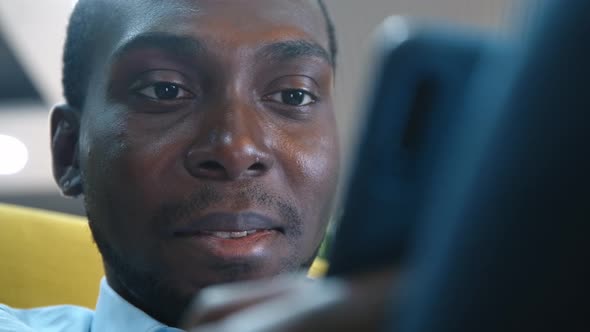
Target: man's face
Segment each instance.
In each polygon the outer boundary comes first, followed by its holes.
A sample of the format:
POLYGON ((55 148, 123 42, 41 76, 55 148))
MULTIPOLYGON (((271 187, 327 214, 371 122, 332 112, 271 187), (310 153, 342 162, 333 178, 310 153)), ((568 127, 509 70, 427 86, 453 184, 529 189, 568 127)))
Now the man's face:
POLYGON ((311 261, 323 237, 337 183, 339 154, 333 107, 333 67, 330 60, 325 20, 315 1, 261 0, 137 1, 114 2, 116 17, 104 23, 109 34, 97 37, 97 48, 80 126, 79 155, 87 211, 96 240, 104 256, 109 282, 131 297, 149 297, 149 284, 164 290, 173 299, 186 299, 204 286, 224 282, 271 276, 298 268, 311 261))

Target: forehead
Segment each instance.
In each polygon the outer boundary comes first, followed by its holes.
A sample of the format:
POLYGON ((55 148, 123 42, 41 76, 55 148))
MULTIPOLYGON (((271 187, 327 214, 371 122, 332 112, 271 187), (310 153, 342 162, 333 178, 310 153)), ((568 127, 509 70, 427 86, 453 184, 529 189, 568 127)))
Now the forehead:
POLYGON ((113 10, 119 11, 117 17, 109 26, 109 49, 113 51, 122 46, 128 41, 143 34, 158 33, 194 37, 202 42, 232 47, 246 47, 258 44, 284 40, 305 40, 318 45, 328 50, 329 43, 325 20, 316 0, 146 0, 130 0, 123 2, 113 2, 113 10))

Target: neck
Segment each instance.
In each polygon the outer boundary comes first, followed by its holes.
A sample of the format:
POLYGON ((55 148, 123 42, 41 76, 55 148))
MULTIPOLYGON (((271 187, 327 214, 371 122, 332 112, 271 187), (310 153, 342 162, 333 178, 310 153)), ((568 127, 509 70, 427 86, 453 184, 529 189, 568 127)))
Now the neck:
POLYGON ((170 295, 170 291, 158 290, 157 283, 146 279, 140 280, 137 278, 132 278, 132 282, 118 275, 105 265, 105 274, 110 287, 129 303, 159 322, 170 327, 179 327, 180 321, 184 312, 190 301, 190 299, 186 301, 178 301, 178 299, 170 295))

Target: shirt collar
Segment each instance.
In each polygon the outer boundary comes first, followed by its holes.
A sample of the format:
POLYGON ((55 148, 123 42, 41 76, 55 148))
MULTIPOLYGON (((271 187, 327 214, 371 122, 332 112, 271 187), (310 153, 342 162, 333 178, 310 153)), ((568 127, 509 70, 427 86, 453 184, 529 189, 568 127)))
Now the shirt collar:
POLYGON ((180 329, 169 327, 159 322, 128 302, 124 299, 112 289, 104 277, 101 281, 100 290, 95 313, 91 329, 91 332, 99 332, 103 331, 116 332, 126 332, 130 331, 145 332, 183 332, 180 329))

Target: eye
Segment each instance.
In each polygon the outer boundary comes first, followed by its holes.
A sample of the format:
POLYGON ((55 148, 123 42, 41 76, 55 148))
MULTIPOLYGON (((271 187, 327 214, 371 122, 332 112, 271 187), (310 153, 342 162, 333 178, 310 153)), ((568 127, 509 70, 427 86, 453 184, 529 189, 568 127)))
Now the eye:
POLYGON ((167 101, 179 99, 189 99, 195 97, 192 93, 178 85, 170 82, 158 82, 142 88, 137 90, 137 93, 149 98, 157 100, 162 100, 167 101))
POLYGON ((277 102, 291 106, 306 106, 314 103, 317 101, 315 96, 304 90, 294 89, 289 89, 269 95, 266 99, 277 102))

